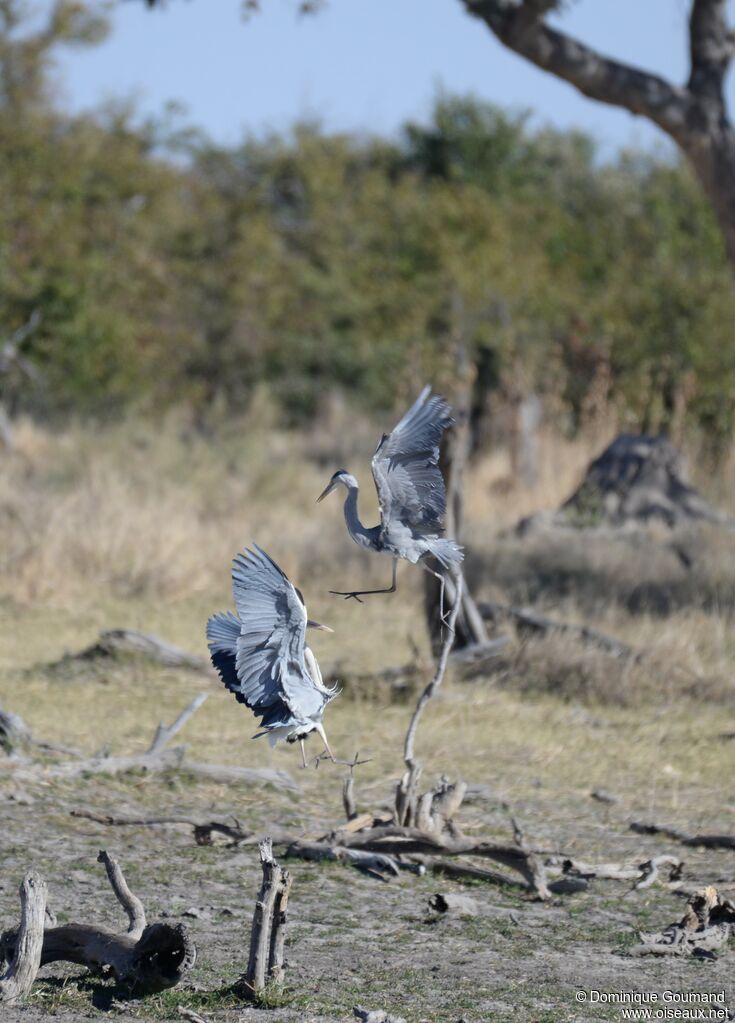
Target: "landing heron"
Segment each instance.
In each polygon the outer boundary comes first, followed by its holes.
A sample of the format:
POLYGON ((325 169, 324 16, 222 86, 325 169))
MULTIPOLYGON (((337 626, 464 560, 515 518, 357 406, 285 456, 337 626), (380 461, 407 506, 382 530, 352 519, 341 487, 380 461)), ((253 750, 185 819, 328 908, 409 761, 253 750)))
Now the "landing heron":
POLYGON ((346 490, 344 513, 348 532, 354 541, 365 549, 391 556, 393 560, 391 586, 384 589, 357 591, 329 591, 334 594, 358 600, 365 595, 396 592, 397 559, 402 558, 414 564, 418 563, 440 580, 440 613, 443 618, 444 576, 427 565, 427 559, 434 557, 445 570, 463 561, 463 550, 458 544, 442 535, 446 500, 444 481, 439 466, 439 446, 443 432, 453 423, 448 403, 427 386, 390 434, 383 435, 372 458, 372 471, 379 499, 381 523, 373 527, 365 527, 360 520, 357 507, 359 487, 357 479, 345 470, 336 471, 317 501, 321 501, 341 484, 346 490))
POLYGON ((230 611, 215 614, 208 620, 206 634, 212 662, 227 689, 241 702, 261 717, 261 730, 253 738, 267 734, 271 747, 281 740, 291 743, 299 741, 305 767, 304 739, 314 730, 321 736, 330 758, 334 760, 322 722, 325 708, 337 694, 337 687, 325 688, 316 658, 305 642, 306 628, 313 628, 331 632, 330 628, 308 619, 302 595, 273 560, 255 544, 253 549, 237 555, 233 561, 232 576, 236 614, 230 611))

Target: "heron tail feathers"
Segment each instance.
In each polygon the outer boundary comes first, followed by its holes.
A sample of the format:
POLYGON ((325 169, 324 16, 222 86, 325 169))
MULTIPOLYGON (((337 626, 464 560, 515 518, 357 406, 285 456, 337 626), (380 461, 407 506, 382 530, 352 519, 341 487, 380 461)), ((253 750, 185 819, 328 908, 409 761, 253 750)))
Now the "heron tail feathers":
POLYGON ((442 537, 438 537, 431 540, 430 549, 432 554, 440 563, 444 568, 448 568, 452 565, 461 563, 464 558, 464 551, 462 547, 454 541, 450 539, 442 537))

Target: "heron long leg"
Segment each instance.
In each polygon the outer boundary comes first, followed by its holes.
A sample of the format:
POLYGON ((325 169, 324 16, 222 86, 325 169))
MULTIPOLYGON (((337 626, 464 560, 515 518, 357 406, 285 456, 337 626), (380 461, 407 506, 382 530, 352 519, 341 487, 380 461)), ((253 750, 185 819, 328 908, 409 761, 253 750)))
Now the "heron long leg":
POLYGON ((300 744, 301 751, 302 757, 302 762, 303 768, 307 768, 308 765, 305 753, 305 744, 303 738, 299 740, 300 744))
POLYGON ((327 739, 325 731, 321 723, 316 724, 316 730, 322 739, 325 745, 326 750, 329 756, 334 763, 338 762, 337 761, 332 752, 327 739))
POLYGON ((365 591, 328 591, 334 595, 340 595, 348 599, 352 598, 361 603, 360 597, 366 595, 389 593, 396 592, 397 587, 396 583, 397 567, 398 559, 394 558, 393 562, 392 579, 392 583, 390 587, 385 589, 380 589, 365 591))
POLYGON ((423 568, 438 579, 440 583, 440 590, 439 609, 440 619, 443 624, 448 624, 444 611, 445 576, 431 568, 423 561, 421 563, 423 568))

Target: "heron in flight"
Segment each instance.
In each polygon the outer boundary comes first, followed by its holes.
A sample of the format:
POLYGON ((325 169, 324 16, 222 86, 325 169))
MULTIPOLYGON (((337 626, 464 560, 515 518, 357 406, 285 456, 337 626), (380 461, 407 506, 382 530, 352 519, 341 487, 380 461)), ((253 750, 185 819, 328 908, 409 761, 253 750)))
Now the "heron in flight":
POLYGON ((306 628, 313 628, 331 632, 330 628, 308 619, 302 595, 273 560, 255 544, 253 549, 237 555, 233 561, 232 578, 236 614, 230 611, 218 613, 209 618, 206 631, 211 660, 227 689, 234 693, 236 699, 261 716, 261 730, 253 738, 267 734, 271 748, 280 740, 300 743, 303 763, 306 768, 304 739, 315 730, 322 739, 329 757, 334 760, 322 723, 325 708, 337 694, 337 687, 325 688, 316 658, 305 642, 306 628))
POLYGON ((377 526, 365 527, 360 520, 357 505, 359 488, 357 479, 345 470, 336 471, 317 501, 321 501, 341 484, 346 490, 344 513, 348 531, 353 540, 362 548, 391 556, 393 560, 391 586, 385 589, 358 591, 329 591, 334 594, 358 600, 365 595, 396 592, 397 559, 402 558, 414 564, 418 563, 440 580, 440 613, 443 618, 444 576, 430 567, 427 560, 433 557, 445 570, 463 561, 463 550, 458 544, 442 535, 446 500, 444 482, 439 466, 439 445, 443 432, 453 423, 448 403, 427 386, 390 434, 383 435, 372 458, 372 470, 379 499, 381 522, 377 526))

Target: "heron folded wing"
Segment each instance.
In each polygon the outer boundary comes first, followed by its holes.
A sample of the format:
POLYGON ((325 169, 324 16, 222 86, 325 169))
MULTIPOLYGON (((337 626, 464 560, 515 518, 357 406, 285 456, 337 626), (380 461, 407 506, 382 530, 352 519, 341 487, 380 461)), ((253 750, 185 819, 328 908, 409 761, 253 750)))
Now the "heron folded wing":
POLYGON ((372 468, 379 499, 383 530, 389 530, 391 521, 398 521, 420 531, 441 531, 446 502, 444 482, 439 466, 439 446, 443 432, 453 423, 448 403, 438 395, 430 396, 430 387, 425 387, 417 400, 390 434, 384 435, 377 448, 372 461, 372 468))
POLYGON ((304 648, 307 617, 305 607, 296 590, 282 571, 266 553, 256 546, 254 550, 239 554, 233 562, 233 592, 240 623, 240 631, 236 641, 235 667, 238 681, 237 692, 251 709, 260 714, 280 703, 294 717, 305 719, 322 709, 324 700, 307 671, 304 660, 304 648))

